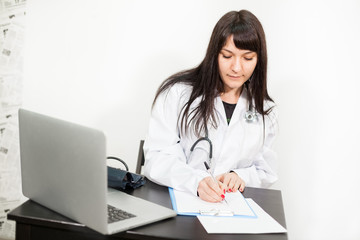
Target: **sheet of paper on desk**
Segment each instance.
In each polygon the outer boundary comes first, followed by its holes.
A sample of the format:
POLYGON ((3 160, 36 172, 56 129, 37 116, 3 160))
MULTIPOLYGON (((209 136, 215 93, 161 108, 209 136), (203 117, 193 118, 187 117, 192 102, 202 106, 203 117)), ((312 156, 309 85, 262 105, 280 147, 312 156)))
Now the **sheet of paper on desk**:
POLYGON ((247 202, 243 196, 239 191, 234 193, 226 193, 225 198, 228 204, 223 201, 219 203, 212 203, 201 200, 200 198, 191 194, 187 192, 178 191, 173 189, 169 189, 170 191, 170 195, 172 199, 174 210, 178 212, 178 214, 195 215, 194 213, 205 212, 210 212, 215 210, 220 211, 232 211, 235 215, 251 217, 256 217, 256 215, 247 202), (174 206, 175 202, 176 206, 174 206))
POLYGON ((252 208, 256 213, 258 217, 256 218, 243 218, 225 217, 203 216, 197 216, 199 220, 205 229, 209 234, 224 233, 241 234, 239 233, 248 234, 273 233, 284 233, 288 231, 283 227, 275 220, 269 215, 255 202, 251 199, 246 199, 252 208))

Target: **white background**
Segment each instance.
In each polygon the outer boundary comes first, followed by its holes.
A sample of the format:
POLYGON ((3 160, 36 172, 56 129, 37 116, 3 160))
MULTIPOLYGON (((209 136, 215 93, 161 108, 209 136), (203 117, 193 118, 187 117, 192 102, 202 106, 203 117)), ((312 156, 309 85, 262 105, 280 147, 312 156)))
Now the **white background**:
POLYGON ((360 180, 360 120, 359 107, 360 5, 360 1, 271 1, 267 0, 259 1, 185 1, 135 0, 131 1, 87 0, 79 1, 61 0, 28 0, 27 29, 25 55, 24 107, 29 109, 101 129, 106 133, 108 141, 108 154, 123 158, 134 172, 137 158, 139 140, 146 136, 152 101, 157 88, 164 79, 175 72, 196 66, 204 56, 212 29, 220 17, 230 10, 248 9, 254 13, 262 23, 267 37, 269 61, 268 77, 270 94, 279 106, 280 118, 280 132, 276 145, 279 157, 279 182, 273 187, 282 191, 288 230, 289 239, 360 239, 360 196, 358 192, 360 180))

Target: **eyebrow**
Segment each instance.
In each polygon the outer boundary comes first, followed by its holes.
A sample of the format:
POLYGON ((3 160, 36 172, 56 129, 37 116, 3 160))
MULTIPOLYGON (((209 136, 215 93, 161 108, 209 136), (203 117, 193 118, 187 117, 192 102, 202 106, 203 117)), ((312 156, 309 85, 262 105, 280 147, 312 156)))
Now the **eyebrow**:
MULTIPOLYGON (((228 52, 232 54, 233 54, 233 52, 227 49, 223 48, 220 50, 223 51, 223 50, 228 52)), ((244 55, 246 54, 257 53, 253 51, 248 51, 244 53, 242 54, 244 55)))

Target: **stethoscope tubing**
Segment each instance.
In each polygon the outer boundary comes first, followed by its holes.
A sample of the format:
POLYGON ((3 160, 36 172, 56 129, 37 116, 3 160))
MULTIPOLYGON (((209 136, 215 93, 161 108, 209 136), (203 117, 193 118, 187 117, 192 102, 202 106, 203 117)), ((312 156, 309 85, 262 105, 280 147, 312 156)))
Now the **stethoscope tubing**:
MULTIPOLYGON (((203 141, 207 141, 209 144, 209 163, 211 167, 211 162, 213 155, 213 147, 212 142, 208 136, 208 130, 206 124, 205 126, 205 136, 203 137, 201 137, 194 142, 190 149, 190 152, 194 152, 193 151, 199 142, 203 141)), ((256 122, 258 121, 258 117, 256 111, 255 111, 253 106, 251 102, 249 105, 249 109, 246 112, 244 116, 246 122, 251 123, 256 122)))

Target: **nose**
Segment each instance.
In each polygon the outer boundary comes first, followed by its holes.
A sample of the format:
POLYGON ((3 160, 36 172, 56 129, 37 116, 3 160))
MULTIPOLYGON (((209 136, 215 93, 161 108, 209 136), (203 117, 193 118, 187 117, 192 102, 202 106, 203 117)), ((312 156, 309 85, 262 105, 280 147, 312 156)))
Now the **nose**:
POLYGON ((241 71, 242 67, 242 66, 240 58, 234 58, 232 63, 231 70, 235 73, 237 73, 241 71))

